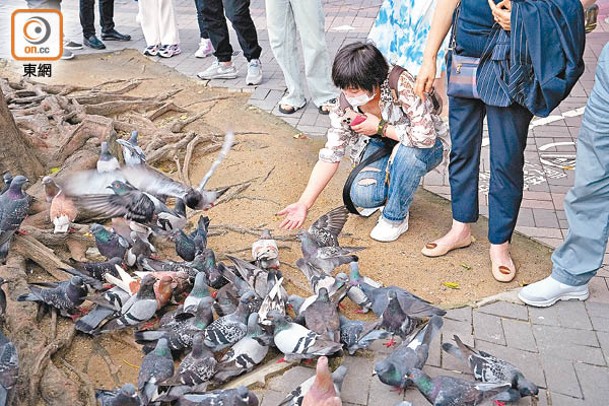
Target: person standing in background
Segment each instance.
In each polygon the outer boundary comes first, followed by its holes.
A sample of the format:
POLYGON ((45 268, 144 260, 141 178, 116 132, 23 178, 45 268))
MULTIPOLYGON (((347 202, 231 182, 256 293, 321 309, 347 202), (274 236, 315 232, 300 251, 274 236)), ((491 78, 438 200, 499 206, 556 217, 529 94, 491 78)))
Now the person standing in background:
POLYGON ((197 12, 197 18, 200 34, 200 41, 199 46, 197 50, 194 54, 196 58, 205 58, 214 54, 214 49, 209 36, 203 14, 203 0, 195 0, 195 5, 197 12))
MULTIPOLYGON (((83 42, 85 46, 99 50, 106 48, 105 44, 97 38, 95 34, 94 19, 95 21, 94 8, 94 4, 95 0, 80 0, 80 21, 83 32, 83 42)), ((115 28, 113 19, 114 13, 114 0, 99 0, 100 22, 102 32, 101 36, 102 40, 111 41, 130 41, 132 36, 119 33, 115 28)))
POLYGON ((143 53, 148 56, 160 56, 166 58, 181 54, 181 49, 179 45, 179 33, 173 4, 173 0, 139 0, 138 3, 139 12, 138 17, 147 45, 143 53))

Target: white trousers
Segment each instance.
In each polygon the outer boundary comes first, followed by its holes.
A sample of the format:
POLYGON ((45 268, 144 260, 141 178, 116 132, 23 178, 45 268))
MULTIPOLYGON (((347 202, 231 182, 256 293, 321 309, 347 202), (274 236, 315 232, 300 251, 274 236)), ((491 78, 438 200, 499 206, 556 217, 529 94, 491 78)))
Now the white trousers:
POLYGON ((324 14, 321 0, 266 0, 266 7, 267 27, 271 49, 283 73, 287 89, 287 93, 280 103, 300 107, 306 103, 304 91, 304 80, 305 78, 314 104, 319 107, 327 101, 337 96, 338 92, 331 82, 331 72, 324 27, 324 14), (304 79, 300 71, 297 40, 297 30, 300 34, 305 68, 304 79))
POLYGON ((138 0, 139 12, 137 19, 140 22, 147 46, 160 45, 168 45, 179 44, 179 33, 173 4, 173 0, 138 0))

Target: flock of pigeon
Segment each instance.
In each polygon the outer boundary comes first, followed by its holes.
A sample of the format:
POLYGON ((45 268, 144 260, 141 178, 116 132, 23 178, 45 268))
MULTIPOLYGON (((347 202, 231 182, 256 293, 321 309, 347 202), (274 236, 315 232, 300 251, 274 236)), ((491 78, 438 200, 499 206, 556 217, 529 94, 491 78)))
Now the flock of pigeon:
MULTIPOLYGON (((430 403, 440 406, 475 405, 491 398, 497 402, 516 401, 523 396, 534 396, 539 391, 515 366, 465 345, 455 336, 455 345, 444 343, 443 349, 467 363, 478 382, 443 376, 431 378, 423 370, 432 338, 442 329, 444 311, 398 286, 385 287, 361 274, 356 253, 363 248, 339 246, 338 237, 349 215, 345 207, 338 207, 321 216, 306 230, 298 231, 303 256, 296 264, 310 282, 311 296, 304 298, 286 292, 278 258, 279 248, 267 230, 253 243, 251 261, 227 255, 228 263, 216 261, 215 253, 208 245, 209 218, 201 215, 194 230, 187 232, 186 207, 197 210, 209 208, 223 191, 204 191, 204 186, 231 146, 232 136, 228 137, 218 158, 197 189, 181 184, 147 165, 135 132, 129 140, 118 140, 123 149, 124 167, 110 154, 107 143, 103 143, 96 171, 82 171, 56 179, 47 176, 43 181, 55 232, 69 232, 72 221, 112 221, 111 229, 95 222, 89 227, 99 253, 108 260, 101 262, 71 262, 66 271, 73 275, 68 281, 29 284, 31 292, 17 299, 38 303, 40 316, 50 309, 74 320, 77 331, 94 336, 133 327, 135 339, 145 353, 136 385, 126 384, 116 390, 99 390, 96 395, 101 405, 118 406, 161 404, 194 405, 259 405, 256 394, 245 387, 212 390, 249 371, 265 360, 271 346, 284 355, 285 361, 318 359, 316 375, 293 390, 280 405, 312 405, 339 404, 340 390, 348 369, 343 365, 330 373, 327 358, 341 357, 367 348, 375 340, 392 338, 386 345, 393 346, 395 335, 402 340, 392 353, 375 365, 374 372, 383 383, 404 390, 414 385, 430 403), (373 321, 350 320, 339 310, 345 297, 357 304, 363 314, 372 310, 376 317, 373 321), (173 240, 177 254, 183 261, 160 259, 153 243, 162 237, 173 240), (350 275, 333 271, 344 264, 350 266, 350 275), (85 312, 81 306, 85 301, 92 304, 85 312)), ((31 199, 23 190, 26 177, 5 175, 0 204, 0 259, 5 260, 13 234, 26 216, 31 199)), ((17 353, 12 343, 0 333, 0 405, 5 405, 18 373, 17 353)), ((6 301, 0 288, 0 309, 3 315, 6 301)))

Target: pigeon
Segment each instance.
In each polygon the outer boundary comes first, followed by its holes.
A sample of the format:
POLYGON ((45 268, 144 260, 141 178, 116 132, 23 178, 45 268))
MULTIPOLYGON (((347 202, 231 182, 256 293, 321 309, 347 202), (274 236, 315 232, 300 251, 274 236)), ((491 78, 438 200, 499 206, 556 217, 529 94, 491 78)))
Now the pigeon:
POLYGON ((212 298, 208 297, 201 301, 194 312, 179 311, 174 314, 167 314, 163 316, 158 329, 137 331, 134 334, 136 342, 144 345, 144 352, 149 352, 153 344, 161 338, 167 338, 169 347, 173 351, 180 351, 192 347, 194 337, 197 333, 202 332, 213 322, 213 315, 211 309, 212 298))
POLYGON ((135 166, 143 164, 146 162, 145 154, 141 147, 138 144, 138 130, 133 130, 130 137, 128 140, 118 139, 115 141, 122 146, 122 151, 125 165, 130 166, 135 166))
POLYGON ((205 216, 200 216, 197 224, 197 228, 191 233, 190 238, 194 241, 197 253, 201 252, 207 248, 208 233, 210 221, 209 217, 205 216))
POLYGON ((106 218, 119 217, 123 216, 127 219, 144 224, 151 224, 155 214, 155 204, 150 197, 127 182, 117 180, 113 180, 107 188, 110 188, 115 194, 95 194, 78 196, 74 198, 77 205, 91 212, 96 213, 106 218))
POLYGON ((186 208, 184 200, 180 198, 176 198, 176 202, 173 209, 166 208, 155 203, 155 206, 157 218, 156 223, 157 228, 156 230, 158 234, 161 231, 168 233, 183 229, 187 225, 188 221, 186 214, 186 208))
POLYGON ((304 317, 306 327, 320 335, 325 339, 335 342, 340 342, 340 324, 337 306, 331 302, 326 288, 321 288, 318 295, 317 299, 300 314, 304 317))
POLYGON ((174 376, 162 382, 160 386, 172 386, 185 385, 191 387, 197 386, 207 382, 212 378, 215 372, 217 363, 213 353, 205 346, 204 341, 205 337, 203 332, 199 332, 194 336, 192 346, 192 351, 183 359, 174 376))
POLYGON ((109 148, 108 143, 104 141, 101 144, 101 149, 99 158, 97 162, 96 168, 98 173, 110 173, 119 169, 120 165, 116 157, 115 157, 109 152, 109 148))
POLYGON ((406 339, 391 353, 384 359, 376 363, 374 367, 374 375, 378 376, 380 381, 396 388, 405 389, 413 383, 405 376, 414 368, 422 368, 427 360, 429 351, 429 347, 434 337, 440 330, 443 324, 442 317, 433 315, 425 326, 406 339))
POLYGON ((17 382, 19 371, 18 353, 13 343, 0 331, 0 405, 7 405, 11 404, 11 401, 13 389, 17 382))
POLYGON ((123 305, 130 299, 131 295, 120 287, 114 287, 97 296, 87 296, 87 300, 94 302, 94 305, 89 312, 78 320, 75 325, 76 330, 80 331, 87 334, 94 335, 99 334, 98 328, 104 321, 112 316, 118 315, 123 305))
POLYGON ((255 301, 256 297, 255 293, 251 291, 241 296, 239 305, 234 312, 218 319, 208 326, 205 330, 205 345, 215 352, 222 350, 237 342, 247 334, 247 322, 249 315, 252 311, 250 306, 255 301))
POLYGON ((373 341, 389 337, 390 333, 384 330, 380 330, 376 329, 379 323, 378 321, 367 324, 358 320, 350 320, 341 315, 339 316, 340 322, 340 342, 345 345, 350 355, 354 355, 357 350, 362 349, 366 349, 373 341))
POLYGON ((95 239, 96 245, 101 255, 105 257, 109 260, 113 258, 118 258, 123 259, 129 247, 128 241, 113 231, 109 231, 104 227, 97 223, 93 223, 89 228, 95 239))
POLYGON ((147 275, 142 281, 138 291, 122 308, 119 317, 111 320, 102 327, 101 332, 104 333, 139 324, 149 320, 155 315, 157 308, 157 301, 155 296, 154 287, 156 280, 153 276, 147 275))
POLYGON ((352 253, 361 250, 361 248, 344 248, 336 246, 321 246, 313 239, 313 235, 307 231, 302 230, 297 233, 297 237, 301 242, 303 255, 306 261, 311 265, 327 273, 331 273, 338 266, 358 260, 358 257, 352 253))
POLYGON ((209 287, 206 283, 207 277, 202 271, 196 275, 193 287, 191 291, 184 301, 184 311, 193 311, 197 308, 199 303, 205 298, 210 297, 209 287))
POLYGON ((54 225, 54 233, 67 233, 71 224, 77 218, 78 211, 74 203, 61 189, 50 176, 45 176, 41 181, 45 188, 46 200, 51 203, 49 211, 51 221, 54 225))
POLYGON ((196 253, 196 248, 195 241, 182 230, 178 229, 172 233, 172 240, 174 241, 176 253, 185 261, 190 261, 194 260, 196 253))
POLYGON ((252 244, 252 257, 258 267, 265 270, 272 269, 279 269, 280 264, 279 259, 279 250, 276 242, 268 229, 262 230, 260 238, 252 244))
POLYGON ((235 265, 236 269, 243 280, 247 282, 248 286, 261 298, 265 297, 269 291, 269 286, 270 272, 262 269, 248 262, 232 256, 230 254, 225 256, 235 265))
POLYGON ((0 277, 0 320, 4 320, 6 313, 6 305, 7 307, 6 295, 3 289, 2 290, 2 285, 3 285, 7 282, 4 278, 0 277))
POLYGON ((507 382, 511 383, 511 388, 508 392, 509 397, 505 398, 495 398, 499 400, 514 402, 518 401, 522 397, 537 395, 539 391, 538 387, 532 382, 526 379, 521 371, 511 364, 505 361, 483 351, 476 350, 463 343, 458 336, 454 335, 453 338, 457 346, 450 343, 445 343, 441 346, 445 351, 468 364, 474 375, 474 379, 487 383, 500 383, 507 382))
POLYGON ((282 285, 284 280, 281 276, 273 285, 269 292, 263 300, 259 310, 260 319, 260 323, 264 325, 268 325, 272 324, 267 319, 267 315, 270 311, 275 310, 282 314, 285 314, 288 297, 282 285))
POLYGON ((364 282, 373 288, 379 288, 383 286, 375 281, 360 274, 359 262, 352 262, 350 265, 351 271, 349 277, 351 286, 348 290, 347 295, 351 301, 352 301, 361 308, 357 312, 359 313, 366 313, 372 308, 372 302, 358 285, 358 282, 364 282))
POLYGON ((220 384, 224 383, 234 377, 250 371, 257 365, 264 360, 268 352, 272 336, 263 331, 258 324, 259 317, 257 313, 251 313, 248 319, 248 327, 247 334, 227 351, 221 359, 218 365, 213 379, 215 383, 220 384))
POLYGON ((1 195, 8 190, 11 183, 13 179, 13 177, 10 171, 5 171, 2 176, 3 178, 3 182, 4 182, 3 186, 0 190, 0 195, 1 195))
POLYGON ((104 262, 79 262, 71 259, 67 262, 75 269, 79 271, 83 274, 92 277, 101 281, 105 281, 104 276, 107 273, 117 277, 119 276, 118 272, 115 268, 115 265, 122 266, 123 260, 116 257, 104 262))
POLYGON ((328 361, 327 357, 323 356, 318 359, 316 369, 316 374, 305 381, 290 393, 278 406, 301 406, 306 396, 308 404, 321 404, 327 399, 340 396, 342 385, 348 369, 344 366, 340 366, 331 375, 328 365, 328 361))
POLYGON ((323 355, 331 355, 341 350, 342 344, 324 339, 322 336, 298 324, 289 321, 287 317, 275 311, 271 311, 267 316, 274 326, 274 344, 284 355, 284 359, 288 361, 300 359, 307 359, 323 355))
POLYGON ((141 239, 139 235, 135 231, 131 231, 131 241, 132 239, 131 247, 127 250, 126 257, 126 264, 132 267, 137 265, 138 269, 141 268, 141 263, 142 259, 150 257, 153 252, 150 243, 141 239))
POLYGON ((87 290, 83 281, 79 276, 72 276, 69 280, 56 283, 46 283, 44 287, 34 285, 30 285, 31 293, 20 295, 16 301, 31 301, 39 303, 44 307, 49 306, 58 310, 63 317, 71 317, 77 315, 79 306, 83 303, 87 294, 87 290))
POLYGON ((349 212, 346 206, 340 206, 322 215, 312 224, 308 230, 314 240, 322 247, 335 246, 333 247, 339 246, 338 239, 338 235, 342 230, 348 218, 349 212))
MULTIPOLYGON (((411 317, 406 313, 403 310, 398 300, 396 290, 388 290, 387 294, 389 301, 387 306, 381 317, 380 327, 393 334, 398 336, 403 339, 413 332, 421 323, 421 319, 411 317)), ((391 343, 387 344, 387 346, 391 346, 394 342, 392 337, 391 343)))
POLYGON ((172 356, 168 346, 167 339, 161 337, 153 351, 145 355, 142 362, 138 377, 138 389, 143 405, 147 405, 154 401, 159 395, 159 384, 172 377, 174 372, 174 364, 172 356))
POLYGON ((472 382, 457 378, 446 376, 440 376, 432 378, 419 369, 414 368, 408 373, 407 377, 412 380, 422 394, 429 402, 435 406, 473 406, 481 404, 484 401, 510 388, 510 383, 500 383, 496 384, 472 382))
POLYGON ((0 196, 0 264, 5 264, 8 253, 10 248, 10 244, 13 236, 27 215, 32 198, 23 192, 23 186, 28 180, 26 177, 19 175, 14 177, 7 191, 0 196))
POLYGON ((222 317, 232 313, 236 310, 239 303, 240 295, 236 288, 232 283, 228 283, 214 293, 215 303, 213 304, 214 310, 219 317, 222 317))
POLYGON ((186 394, 180 397, 177 404, 179 406, 259 406, 259 401, 254 392, 250 391, 244 386, 240 386, 233 389, 220 389, 205 393, 198 393, 186 394))
POLYGON ((357 284, 368 298, 371 302, 371 309, 379 317, 383 314, 389 303, 388 291, 394 291, 404 313, 410 316, 423 317, 429 317, 435 314, 441 316, 445 315, 446 311, 432 305, 427 301, 399 287, 394 286, 375 288, 358 279, 357 284))
POLYGON ((141 401, 133 384, 128 383, 117 389, 112 391, 99 389, 95 391, 95 396, 98 402, 103 406, 141 406, 141 401))

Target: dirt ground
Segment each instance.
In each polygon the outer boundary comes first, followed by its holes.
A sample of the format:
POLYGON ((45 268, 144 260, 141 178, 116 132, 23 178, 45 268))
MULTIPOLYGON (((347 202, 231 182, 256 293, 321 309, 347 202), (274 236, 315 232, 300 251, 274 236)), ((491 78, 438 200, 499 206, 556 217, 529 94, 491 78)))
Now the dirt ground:
MULTIPOLYGON (((228 99, 220 100, 206 116, 186 127, 190 131, 209 131, 210 127, 223 131, 231 129, 237 132, 237 143, 210 183, 210 187, 230 185, 253 179, 251 186, 227 203, 219 205, 208 212, 212 226, 229 225, 245 228, 267 227, 278 237, 293 237, 296 233, 278 230, 279 219, 275 213, 298 198, 304 187, 324 140, 303 135, 279 119, 247 104, 248 95, 204 87, 204 82, 184 76, 133 51, 125 51, 117 53, 80 56, 75 60, 57 65, 49 82, 92 86, 114 78, 149 78, 143 86, 131 91, 130 95, 150 96, 175 88, 184 89, 173 98, 175 103, 196 112, 208 107, 211 103, 199 101, 215 95, 230 95, 228 99)), ((483 218, 474 227, 475 242, 470 248, 454 252, 443 258, 431 259, 420 255, 423 244, 441 235, 451 226, 450 202, 427 192, 419 191, 411 209, 410 230, 395 243, 385 244, 373 241, 367 236, 377 220, 378 213, 369 218, 349 218, 340 244, 347 246, 366 246, 360 256, 361 272, 387 285, 398 285, 442 307, 448 308, 466 304, 544 277, 550 269, 550 249, 519 235, 514 236, 513 255, 519 269, 516 280, 508 284, 497 283, 491 276, 488 254, 487 223, 483 218), (456 283, 457 289, 446 287, 444 282, 456 283)), ((141 356, 139 345, 133 342, 131 331, 92 339, 86 336, 78 335, 71 350, 63 356, 78 369, 87 373, 94 386, 113 387, 125 382, 136 382, 141 356)), ((339 172, 311 210, 307 225, 328 210, 341 204, 341 188, 349 170, 349 163, 344 161, 339 172)), ((231 232, 209 239, 209 245, 220 257, 227 251, 248 259, 250 245, 257 238, 253 235, 231 232)), ((298 291, 305 283, 305 277, 292 266, 301 255, 299 244, 293 241, 279 241, 283 271, 289 281, 288 291, 298 291)), ((200 157, 195 153, 190 172, 192 183, 198 183, 216 155, 200 157)), ((179 113, 170 113, 154 121, 159 126, 179 113)), ((171 158, 162 168, 167 171, 175 171, 171 158)), ((0 75, 6 76, 8 67, 0 75)))

